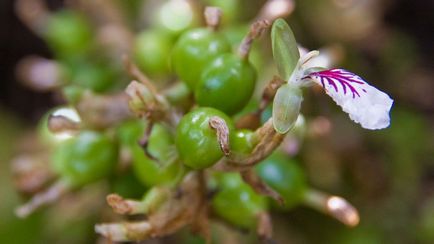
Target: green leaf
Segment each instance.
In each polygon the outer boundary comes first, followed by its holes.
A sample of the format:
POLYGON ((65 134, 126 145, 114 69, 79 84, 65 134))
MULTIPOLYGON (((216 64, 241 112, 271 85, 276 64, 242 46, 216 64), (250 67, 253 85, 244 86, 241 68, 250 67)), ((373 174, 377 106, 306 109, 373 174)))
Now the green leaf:
POLYGON ((291 29, 286 22, 282 19, 277 19, 273 24, 271 33, 272 43, 272 48, 274 60, 276 64, 280 75, 282 79, 288 81, 297 64, 297 63, 300 58, 300 56, 295 38, 293 33, 291 29))
POLYGON ((277 91, 273 101, 273 109, 272 113, 273 123, 274 129, 279 133, 284 134, 288 132, 295 124, 299 115, 300 111, 301 103, 303 99, 302 92, 298 87, 293 86, 289 84, 283 84, 277 91))

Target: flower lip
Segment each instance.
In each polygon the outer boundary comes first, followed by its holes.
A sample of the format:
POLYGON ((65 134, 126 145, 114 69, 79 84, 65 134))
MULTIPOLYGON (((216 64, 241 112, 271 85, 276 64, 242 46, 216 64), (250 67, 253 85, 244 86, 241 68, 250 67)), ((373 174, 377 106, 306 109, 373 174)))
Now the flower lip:
MULTIPOLYGON (((326 70, 312 73, 307 76, 303 77, 303 79, 309 78, 316 77, 320 80, 322 86, 325 88, 325 82, 327 82, 333 87, 336 92, 340 92, 337 90, 339 89, 336 83, 339 83, 343 90, 345 96, 348 88, 352 94, 353 100, 356 96, 360 97, 360 93, 353 84, 357 84, 362 85, 366 84, 360 77, 352 73, 342 69, 332 69, 330 70, 326 70)), ((362 87, 361 90, 366 93, 366 89, 362 87)))
POLYGON ((393 103, 393 100, 385 93, 370 85, 360 77, 350 72, 343 69, 331 69, 311 73, 303 77, 302 80, 306 82, 312 81, 323 87, 326 92, 344 111, 348 113, 351 119, 362 126, 364 128, 373 130, 378 129, 382 129, 388 127, 390 123, 389 113, 393 103))

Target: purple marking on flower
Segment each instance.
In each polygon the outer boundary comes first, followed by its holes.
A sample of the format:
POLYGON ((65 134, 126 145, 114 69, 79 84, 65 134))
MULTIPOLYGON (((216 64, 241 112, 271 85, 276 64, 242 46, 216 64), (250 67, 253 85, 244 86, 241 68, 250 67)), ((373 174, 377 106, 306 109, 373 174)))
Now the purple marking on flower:
MULTIPOLYGON (((326 82, 335 89, 336 92, 339 92, 336 82, 339 82, 342 87, 343 93, 346 94, 348 88, 352 94, 353 100, 356 96, 360 97, 359 91, 357 90, 355 85, 364 85, 366 84, 363 79, 356 75, 352 73, 342 69, 329 69, 331 70, 326 70, 312 73, 302 79, 308 78, 312 78, 310 79, 316 78, 320 81, 324 89, 326 89, 325 82, 326 82)), ((362 88, 363 92, 367 93, 367 91, 362 88)))

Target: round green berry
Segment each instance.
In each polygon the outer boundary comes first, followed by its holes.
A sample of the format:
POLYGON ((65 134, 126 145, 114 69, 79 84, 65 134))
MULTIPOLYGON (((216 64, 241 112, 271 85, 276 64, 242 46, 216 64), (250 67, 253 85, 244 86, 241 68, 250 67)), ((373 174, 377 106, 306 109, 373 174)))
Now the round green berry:
POLYGON ((72 138, 64 142, 56 148, 53 157, 54 169, 60 176, 64 180, 72 186, 77 187, 99 180, 111 174, 118 160, 117 148, 110 138, 101 133, 90 131, 85 131, 80 133, 77 137, 72 138))
POLYGON ((242 181, 241 176, 237 173, 225 173, 218 181, 219 183, 216 195, 212 198, 212 206, 213 210, 218 216, 232 224, 242 228, 253 228, 257 222, 257 217, 260 212, 266 211, 267 207, 267 200, 266 198, 255 193, 251 187, 242 181))
POLYGON ((257 75, 256 71, 250 63, 236 55, 232 54, 223 54, 215 59, 206 66, 198 83, 194 92, 196 101, 201 106, 214 107, 230 115, 232 115, 244 108, 251 98, 253 94, 257 75))
MULTIPOLYGON (((155 124, 150 135, 148 140, 147 151, 153 157, 151 158, 145 153, 144 149, 139 146, 138 141, 130 146, 133 160, 133 168, 136 175, 143 184, 150 187, 151 186, 170 183, 176 180, 178 175, 182 173, 182 165, 178 162, 173 140, 173 136, 165 126, 159 124, 155 124)), ((144 135, 142 131, 140 135, 144 135)))
POLYGON ((169 35, 164 33, 160 31, 151 30, 147 30, 138 34, 135 41, 134 50, 134 56, 136 61, 138 65, 144 72, 152 77, 160 77, 164 76, 168 74, 170 69, 169 64, 169 60, 173 43, 172 39, 169 35))
POLYGON ((54 13, 49 19, 46 28, 45 37, 49 45, 54 51, 58 55, 62 58, 82 55, 87 52, 92 44, 92 31, 90 25, 83 16, 70 10, 64 10, 54 13))
POLYGON ((253 150, 255 146, 254 133, 253 131, 245 129, 243 129, 236 131, 236 132, 232 138, 231 145, 231 150, 237 153, 246 154, 250 154, 253 150))
POLYGON ((301 203, 304 197, 307 187, 305 176, 303 171, 294 160, 289 159, 283 155, 276 152, 270 156, 256 166, 255 169, 257 173, 268 185, 279 193, 283 198, 285 202, 284 208, 290 208, 301 203))
POLYGON ((231 48, 230 45, 224 36, 212 30, 205 28, 197 28, 199 29, 194 29, 187 32, 182 35, 174 46, 172 54, 172 63, 174 70, 181 80, 187 84, 191 90, 194 90, 196 84, 200 78, 202 71, 206 64, 222 53, 230 52, 231 48))
POLYGON ((223 152, 221 151, 215 130, 210 127, 209 122, 210 119, 215 116, 225 120, 229 130, 229 135, 231 135, 234 127, 230 118, 220 111, 212 108, 198 108, 185 115, 181 120, 177 128, 176 137, 176 144, 180 157, 185 165, 194 169, 202 169, 211 166, 219 160, 223 156, 223 152))

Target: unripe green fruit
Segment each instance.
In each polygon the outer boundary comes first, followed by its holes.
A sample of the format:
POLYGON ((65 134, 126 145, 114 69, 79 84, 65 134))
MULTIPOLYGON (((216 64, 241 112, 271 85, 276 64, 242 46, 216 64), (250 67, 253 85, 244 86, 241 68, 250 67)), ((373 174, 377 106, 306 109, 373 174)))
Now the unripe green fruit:
MULTIPOLYGON (((130 146, 130 149, 132 153, 133 161, 133 168, 136 175, 141 182, 146 186, 152 187, 151 186, 173 182, 182 171, 182 166, 176 159, 174 153, 175 148, 173 144, 173 138, 166 127, 158 124, 155 124, 149 137, 147 150, 157 161, 148 157, 145 153, 143 148, 138 145, 138 141, 130 146)), ((143 131, 139 136, 143 135, 143 131)))
POLYGON ((241 129, 243 130, 238 130, 232 138, 231 145, 231 150, 237 153, 246 154, 250 154, 253 150, 255 146, 253 138, 254 134, 254 132, 246 129, 241 129))
POLYGON ((122 146, 126 146, 131 147, 129 146, 137 145, 140 138, 143 136, 147 123, 139 119, 132 119, 134 120, 125 121, 116 129, 118 140, 122 146))
POLYGON ((220 111, 212 108, 199 108, 186 114, 181 120, 177 128, 176 137, 176 144, 180 157, 184 164, 194 169, 202 169, 211 166, 219 160, 224 155, 220 148, 215 130, 210 127, 209 121, 213 116, 217 116, 225 121, 229 129, 229 135, 231 135, 234 128, 233 124, 230 118, 220 111))
POLYGON ((84 131, 77 136, 66 141, 57 147, 53 157, 54 169, 60 176, 64 180, 73 187, 79 187, 84 185, 101 179, 111 174, 118 160, 117 149, 116 145, 105 135, 100 133, 89 131, 84 131))
POLYGON ((136 38, 134 48, 134 56, 137 63, 140 68, 148 75, 152 77, 160 77, 169 74, 169 58, 171 53, 171 49, 173 44, 170 36, 160 31, 150 30, 140 32, 136 38))
POLYGON ((83 88, 89 89, 95 92, 103 92, 108 90, 112 88, 117 80, 116 81, 117 75, 115 70, 105 64, 94 63, 85 61, 79 61, 81 62, 74 63, 71 70, 71 75, 72 83, 83 88))
POLYGON ((194 92, 196 101, 201 106, 214 107, 230 115, 232 115, 241 110, 250 100, 254 91, 257 74, 256 71, 250 63, 246 60, 242 59, 236 55, 232 54, 223 54, 215 59, 206 66, 198 83, 194 92))
POLYGON ((270 156, 256 166, 255 169, 257 173, 269 186, 280 194, 284 199, 285 203, 284 208, 290 208, 301 203, 307 188, 305 176, 303 170, 294 161, 289 159, 283 155, 276 152, 270 156))
POLYGON ((69 10, 66 10, 57 12, 50 17, 48 21, 46 30, 45 37, 49 45, 54 51, 58 55, 62 58, 81 55, 86 53, 92 44, 92 32, 89 23, 84 18, 84 17, 77 13, 69 10))
POLYGON ((194 90, 197 83, 200 78, 202 71, 206 64, 222 53, 230 52, 231 48, 228 42, 224 36, 207 28, 200 28, 198 29, 190 30, 182 35, 174 46, 172 54, 172 62, 174 70, 181 80, 187 84, 191 90, 194 90))
POLYGON ((168 33, 172 35, 177 36, 187 30, 197 25, 200 21, 195 13, 197 12, 193 5, 196 4, 189 1, 180 0, 158 1, 156 2, 163 2, 159 9, 152 14, 150 21, 152 24, 152 26, 168 33))
POLYGON ((214 211, 218 216, 232 224, 242 228, 253 228, 257 222, 257 215, 261 212, 265 211, 267 207, 267 203, 266 198, 255 193, 250 186, 243 182, 239 174, 237 173, 226 173, 218 178, 219 188, 212 200, 212 207, 214 211))

